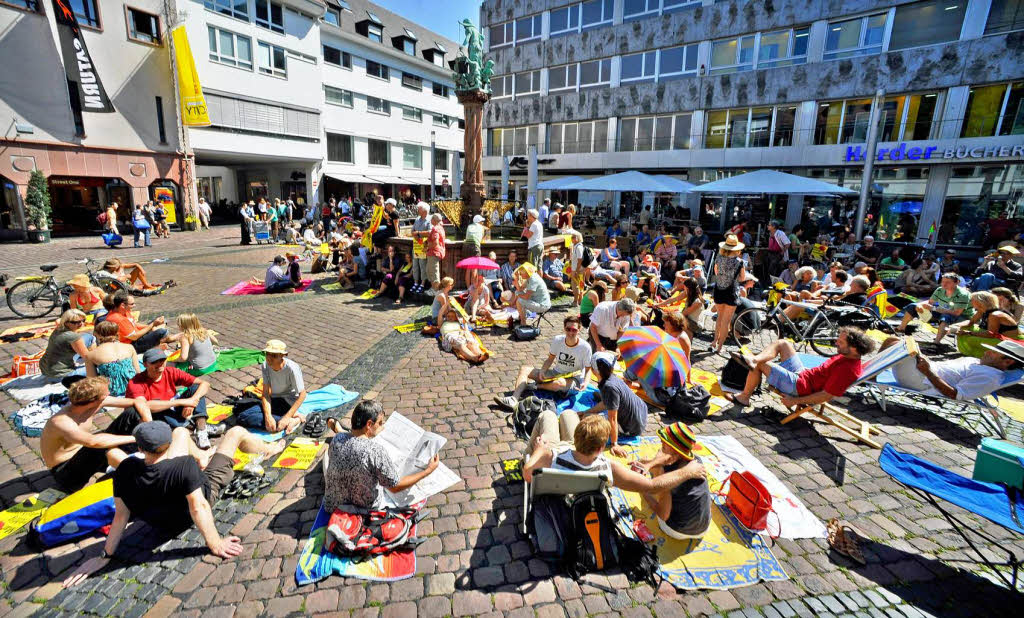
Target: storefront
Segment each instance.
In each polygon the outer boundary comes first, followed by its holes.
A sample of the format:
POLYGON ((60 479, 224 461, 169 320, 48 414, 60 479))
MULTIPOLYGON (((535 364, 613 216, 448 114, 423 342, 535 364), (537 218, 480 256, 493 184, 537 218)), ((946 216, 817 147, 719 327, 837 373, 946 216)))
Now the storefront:
POLYGON ((20 196, 14 183, 0 175, 0 240, 20 239, 24 228, 23 215, 23 206, 20 201, 20 196))

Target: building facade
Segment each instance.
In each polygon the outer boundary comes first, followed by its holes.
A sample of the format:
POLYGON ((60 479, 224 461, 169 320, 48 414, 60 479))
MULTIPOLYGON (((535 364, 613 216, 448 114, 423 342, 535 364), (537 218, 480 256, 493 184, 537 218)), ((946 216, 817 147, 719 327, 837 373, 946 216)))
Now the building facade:
POLYGON ((120 219, 128 220, 132 205, 156 198, 174 199, 179 217, 192 189, 216 207, 265 196, 297 199, 302 202, 362 196, 373 189, 388 195, 428 197, 432 184, 439 193, 453 185, 453 159, 463 148, 462 110, 454 95, 450 64, 459 45, 373 4, 360 0, 139 0, 77 0, 71 2, 96 69, 113 103, 114 113, 93 113, 71 108, 52 7, 48 0, 0 0, 0 220, 0 237, 19 238, 24 227, 23 201, 30 171, 38 168, 49 177, 56 234, 85 233, 99 229, 95 217, 111 200, 120 203, 120 219), (184 24, 211 122, 209 127, 182 128, 179 124, 169 29, 184 24), (433 143, 435 177, 430 178, 433 143))
MULTIPOLYGON (((1024 8, 1022 0, 787 0, 771 3, 699 0, 485 0, 480 12, 490 57, 495 60, 494 97, 486 109, 487 147, 484 166, 491 195, 500 193, 503 161, 511 159, 511 192, 524 199, 526 188, 525 156, 532 144, 538 147, 540 180, 572 175, 587 177, 630 168, 668 174, 697 184, 757 169, 776 169, 860 190, 872 110, 878 114, 878 142, 868 199, 868 229, 887 240, 971 247, 985 244, 981 224, 1005 211, 1016 220, 1024 219, 1024 8)), ((805 196, 699 197, 570 192, 556 198, 613 207, 669 202, 714 233, 742 221, 763 224, 770 216, 815 229, 849 221, 857 200, 805 196)))

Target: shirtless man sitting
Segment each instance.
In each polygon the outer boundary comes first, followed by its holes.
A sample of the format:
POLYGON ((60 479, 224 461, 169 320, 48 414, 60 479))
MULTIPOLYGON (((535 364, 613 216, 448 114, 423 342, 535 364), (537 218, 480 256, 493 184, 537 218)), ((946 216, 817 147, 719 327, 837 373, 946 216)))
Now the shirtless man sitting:
POLYGON ((120 447, 136 443, 132 431, 140 418, 131 409, 138 402, 132 398, 110 397, 106 378, 96 376, 85 378, 73 384, 67 392, 71 403, 48 420, 41 434, 40 444, 41 456, 62 489, 69 492, 76 491, 86 485, 94 474, 106 470, 108 465, 115 467, 128 455, 120 447), (98 411, 107 406, 129 410, 116 418, 104 432, 94 433, 93 417, 98 411))

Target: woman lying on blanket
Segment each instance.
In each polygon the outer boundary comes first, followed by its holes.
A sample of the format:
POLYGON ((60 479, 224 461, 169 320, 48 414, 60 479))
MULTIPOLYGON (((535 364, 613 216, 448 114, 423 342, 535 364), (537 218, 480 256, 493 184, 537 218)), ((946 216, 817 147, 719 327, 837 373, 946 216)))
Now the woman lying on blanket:
POLYGON ((105 261, 103 269, 110 276, 117 279, 122 282, 128 284, 131 289, 135 291, 148 292, 158 292, 163 288, 176 286, 174 281, 170 280, 162 286, 152 284, 147 280, 146 273, 140 264, 136 263, 122 263, 118 258, 112 258, 105 261))
POLYGON ((449 309, 440 327, 441 345, 444 351, 453 353, 459 358, 471 363, 482 363, 489 358, 489 354, 482 346, 478 338, 469 328, 468 324, 458 315, 454 309, 449 309))
POLYGON ((688 467, 691 471, 689 479, 667 491, 643 494, 644 499, 652 508, 662 531, 671 538, 679 540, 700 539, 707 531, 711 522, 711 496, 703 463, 692 452, 697 442, 693 431, 681 421, 660 429, 658 434, 662 442, 662 450, 649 460, 642 460, 633 468, 648 472, 653 478, 688 467))

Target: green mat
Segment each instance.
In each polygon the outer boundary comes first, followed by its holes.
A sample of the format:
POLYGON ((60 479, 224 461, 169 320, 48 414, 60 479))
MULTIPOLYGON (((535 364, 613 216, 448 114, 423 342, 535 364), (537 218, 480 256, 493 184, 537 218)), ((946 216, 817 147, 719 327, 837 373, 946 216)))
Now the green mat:
POLYGON ((207 375, 219 371, 227 371, 254 365, 264 362, 265 356, 263 352, 259 350, 243 348, 231 348, 217 353, 217 359, 212 365, 202 370, 190 370, 187 363, 181 362, 175 363, 176 367, 195 376, 207 375))

